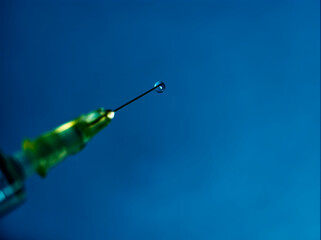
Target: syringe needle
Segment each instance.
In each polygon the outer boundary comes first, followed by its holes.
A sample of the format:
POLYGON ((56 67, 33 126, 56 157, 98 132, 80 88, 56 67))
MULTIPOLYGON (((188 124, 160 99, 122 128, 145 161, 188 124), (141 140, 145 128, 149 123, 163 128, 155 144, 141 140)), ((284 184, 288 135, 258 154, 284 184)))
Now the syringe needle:
POLYGON ((154 84, 154 87, 142 94, 126 103, 122 105, 114 110, 112 111, 115 112, 116 112, 122 108, 137 100, 150 92, 154 90, 159 93, 162 93, 165 89, 165 84, 163 82, 159 81, 154 84))

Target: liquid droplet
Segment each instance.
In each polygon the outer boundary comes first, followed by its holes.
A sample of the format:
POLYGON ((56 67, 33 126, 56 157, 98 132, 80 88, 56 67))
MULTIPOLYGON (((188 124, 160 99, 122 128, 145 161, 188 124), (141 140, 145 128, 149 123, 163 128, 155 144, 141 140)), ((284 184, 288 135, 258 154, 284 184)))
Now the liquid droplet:
POLYGON ((160 93, 164 92, 166 87, 164 83, 161 81, 159 81, 155 83, 154 86, 154 87, 159 86, 154 90, 159 93, 160 93))

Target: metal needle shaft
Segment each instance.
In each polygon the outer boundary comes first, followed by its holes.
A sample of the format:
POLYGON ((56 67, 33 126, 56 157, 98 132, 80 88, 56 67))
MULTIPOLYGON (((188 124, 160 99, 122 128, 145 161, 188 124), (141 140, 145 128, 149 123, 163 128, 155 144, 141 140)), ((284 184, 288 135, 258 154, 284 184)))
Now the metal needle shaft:
POLYGON ((135 101, 147 94, 152 91, 159 87, 159 85, 158 85, 154 87, 142 94, 126 103, 122 105, 114 110, 112 111, 115 112, 116 112, 122 108, 135 101))

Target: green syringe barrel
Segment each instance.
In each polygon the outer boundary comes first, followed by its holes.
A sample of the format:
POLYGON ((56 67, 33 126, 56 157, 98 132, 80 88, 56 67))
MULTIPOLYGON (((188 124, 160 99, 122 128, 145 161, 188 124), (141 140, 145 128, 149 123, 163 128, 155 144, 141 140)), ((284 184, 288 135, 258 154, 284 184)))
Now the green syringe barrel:
POLYGON ((23 141, 22 148, 22 153, 16 155, 20 160, 22 164, 26 169, 25 172, 29 175, 36 171, 40 176, 45 177, 48 171, 68 156, 77 153, 82 150, 88 141, 95 135, 110 123, 114 116, 114 112, 101 108, 81 116, 60 126, 55 129, 44 134, 33 140, 27 139, 23 141))

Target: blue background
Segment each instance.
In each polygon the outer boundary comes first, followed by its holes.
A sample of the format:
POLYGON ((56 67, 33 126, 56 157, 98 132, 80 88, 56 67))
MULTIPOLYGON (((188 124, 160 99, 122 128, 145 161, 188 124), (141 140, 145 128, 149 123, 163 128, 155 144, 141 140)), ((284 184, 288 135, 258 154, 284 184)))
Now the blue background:
POLYGON ((99 239, 267 239, 319 239, 320 235, 320 5, 318 0, 284 1, 148 1, 8 1, 1 1, 0 80, 1 133, 0 148, 7 153, 17 152, 24 137, 33 138, 65 122, 99 107, 115 108, 153 86, 154 82, 161 80, 168 84, 164 94, 152 93, 117 113, 112 123, 88 144, 86 148, 51 171, 46 179, 34 176, 26 182, 28 202, 0 221, 0 238, 6 240, 99 239))

